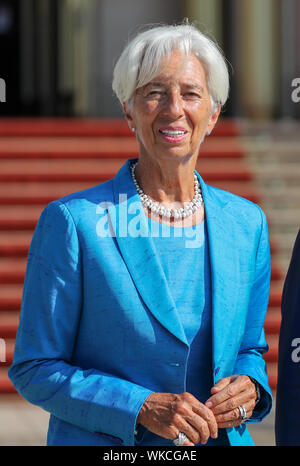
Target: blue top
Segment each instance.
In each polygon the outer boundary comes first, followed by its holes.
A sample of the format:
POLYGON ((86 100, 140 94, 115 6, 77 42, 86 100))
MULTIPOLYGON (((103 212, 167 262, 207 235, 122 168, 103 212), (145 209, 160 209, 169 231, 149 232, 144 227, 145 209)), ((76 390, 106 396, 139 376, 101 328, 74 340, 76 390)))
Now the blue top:
MULTIPOLYGON (((165 225, 148 218, 149 235, 153 239, 155 248, 165 275, 190 347, 186 370, 186 391, 192 393, 197 399, 203 403, 210 397, 210 390, 213 385, 212 367, 211 290, 210 265, 208 249, 206 220, 194 226, 184 227, 174 227, 165 225)), ((228 445, 226 432, 221 429, 217 440, 209 439, 207 445, 228 445)))

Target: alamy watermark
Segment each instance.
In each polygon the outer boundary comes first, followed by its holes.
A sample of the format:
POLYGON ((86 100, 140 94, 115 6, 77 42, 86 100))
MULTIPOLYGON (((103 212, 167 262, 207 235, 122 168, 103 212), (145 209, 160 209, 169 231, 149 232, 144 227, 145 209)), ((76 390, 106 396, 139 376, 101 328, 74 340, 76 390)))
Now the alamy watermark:
POLYGON ((6 102, 6 84, 4 79, 0 78, 0 102, 6 102))
POLYGON ((291 98, 294 103, 299 103, 300 101, 300 77, 298 78, 294 78, 292 81, 291 86, 296 89, 292 90, 291 98))
MULTIPOLYGON (((117 206, 111 202, 105 201, 99 203, 96 208, 96 214, 100 217, 96 225, 96 230, 97 236, 102 238, 111 237, 128 237, 132 238, 145 237, 170 237, 175 238, 181 237, 185 239, 184 248, 198 248, 202 246, 203 242, 203 229, 195 227, 201 223, 201 209, 196 210, 194 214, 195 225, 191 225, 190 218, 188 217, 176 219, 174 225, 166 218, 163 223, 159 221, 159 216, 150 212, 149 219, 155 221, 149 222, 142 205, 140 201, 136 201, 128 202, 126 193, 120 193, 117 206)), ((179 204, 178 207, 183 207, 179 204)))
POLYGON ((300 338, 294 338, 292 341, 291 346, 295 348, 292 352, 291 354, 291 358, 294 363, 299 363, 300 361, 300 338))

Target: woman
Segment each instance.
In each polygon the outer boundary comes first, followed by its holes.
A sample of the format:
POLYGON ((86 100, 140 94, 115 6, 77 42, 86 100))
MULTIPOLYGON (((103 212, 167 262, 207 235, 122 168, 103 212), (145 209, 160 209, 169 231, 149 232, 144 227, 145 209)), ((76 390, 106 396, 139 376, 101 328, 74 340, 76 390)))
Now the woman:
POLYGON ((47 445, 174 445, 248 445, 253 443, 244 422, 260 421, 270 412, 272 400, 262 355, 267 349, 263 328, 268 299, 270 273, 268 232, 265 216, 259 207, 232 194, 207 186, 195 169, 201 141, 212 131, 228 93, 228 74, 224 58, 215 44, 191 25, 155 27, 139 34, 125 49, 115 67, 113 89, 122 103, 129 126, 136 133, 140 158, 128 160, 112 180, 52 202, 42 212, 31 243, 25 280, 20 321, 13 364, 9 372, 12 381, 23 396, 51 413, 47 445))

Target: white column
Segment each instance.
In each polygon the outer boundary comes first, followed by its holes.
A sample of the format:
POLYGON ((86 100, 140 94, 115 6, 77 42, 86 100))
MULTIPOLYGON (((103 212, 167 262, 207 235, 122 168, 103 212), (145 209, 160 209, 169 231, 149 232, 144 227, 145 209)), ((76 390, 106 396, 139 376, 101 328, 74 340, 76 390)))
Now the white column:
POLYGON ((221 47, 222 45, 222 8, 223 4, 222 0, 188 0, 184 2, 185 10, 187 16, 190 21, 195 21, 200 30, 204 33, 206 33, 212 38, 216 40, 221 47))
POLYGON ((89 39, 91 19, 95 2, 95 0, 73 0, 69 2, 69 10, 72 17, 73 29, 73 71, 74 104, 74 112, 76 116, 87 116, 89 113, 89 76, 90 72, 89 67, 89 39))
POLYGON ((240 0, 240 19, 242 24, 241 37, 240 59, 236 66, 240 65, 240 69, 242 100, 245 116, 256 118, 271 118, 275 109, 279 102, 279 93, 280 91, 278 67, 279 53, 280 48, 278 31, 276 27, 276 21, 279 13, 278 9, 274 8, 274 0, 240 0))

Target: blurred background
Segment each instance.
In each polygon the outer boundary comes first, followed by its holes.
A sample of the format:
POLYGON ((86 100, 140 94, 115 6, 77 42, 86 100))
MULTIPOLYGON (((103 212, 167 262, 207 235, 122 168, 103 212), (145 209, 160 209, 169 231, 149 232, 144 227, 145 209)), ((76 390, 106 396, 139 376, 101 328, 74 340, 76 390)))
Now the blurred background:
MULTIPOLYGON (((276 401, 277 351, 282 287, 300 223, 300 1, 294 0, 34 0, 33 0, 0 0, 0 38, 1 54, 0 77, 0 336, 1 340, 0 371, 0 445, 45 445, 48 414, 24 401, 16 393, 7 376, 7 368, 11 364, 20 306, 28 249, 37 220, 46 204, 66 194, 84 189, 112 177, 127 158, 135 156, 137 152, 136 142, 124 123, 121 108, 111 89, 113 67, 127 41, 147 24, 174 23, 187 18, 217 42, 223 50, 229 64, 231 88, 230 98, 214 131, 201 148, 197 168, 207 183, 236 193, 259 204, 265 210, 269 223, 272 258, 272 275, 270 299, 265 328, 270 350, 265 357, 272 389, 276 401)), ((250 427, 256 445, 274 445, 274 410, 262 424, 250 427)))

